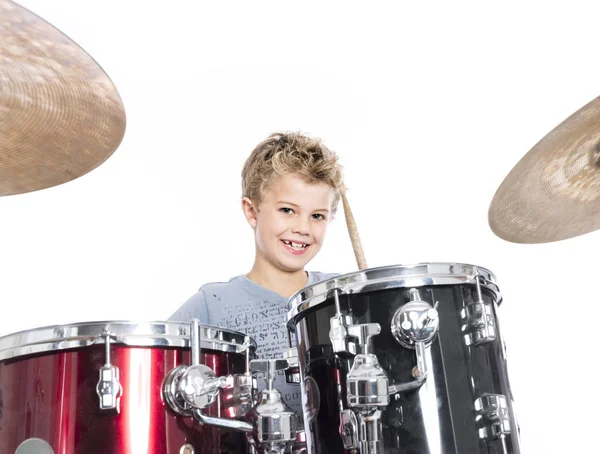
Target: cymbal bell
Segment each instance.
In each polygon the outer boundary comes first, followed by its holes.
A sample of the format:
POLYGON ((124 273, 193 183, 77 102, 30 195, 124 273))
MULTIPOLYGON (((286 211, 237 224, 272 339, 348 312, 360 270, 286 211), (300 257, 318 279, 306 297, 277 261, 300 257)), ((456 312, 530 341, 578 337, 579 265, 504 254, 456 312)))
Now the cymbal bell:
POLYGON ((111 80, 90 56, 61 32, 31 12, 9 0, 0 0, 0 196, 30 192, 58 185, 75 179, 91 171, 108 159, 121 143, 125 130, 125 113, 121 99, 111 80))
POLYGON ((537 143, 514 167, 499 187, 490 204, 488 215, 489 224, 493 232, 502 239, 517 243, 545 243, 571 238, 600 229, 600 96, 574 113, 556 127, 537 143))

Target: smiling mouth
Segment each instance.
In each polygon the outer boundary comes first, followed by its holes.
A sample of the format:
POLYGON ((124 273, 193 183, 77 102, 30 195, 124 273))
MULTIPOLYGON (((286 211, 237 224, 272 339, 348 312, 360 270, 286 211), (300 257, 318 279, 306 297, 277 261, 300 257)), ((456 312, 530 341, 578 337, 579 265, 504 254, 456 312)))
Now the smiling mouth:
POLYGON ((294 250, 298 250, 298 251, 306 249, 306 248, 311 245, 304 243, 296 243, 291 241, 285 240, 281 240, 284 244, 294 249, 294 250))

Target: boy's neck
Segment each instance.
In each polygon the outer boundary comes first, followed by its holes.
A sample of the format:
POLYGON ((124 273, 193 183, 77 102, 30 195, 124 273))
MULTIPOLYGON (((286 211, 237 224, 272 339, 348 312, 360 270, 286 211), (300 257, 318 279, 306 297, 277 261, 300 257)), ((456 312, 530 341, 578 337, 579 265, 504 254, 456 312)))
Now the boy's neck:
POLYGON ((246 274, 246 277, 255 283, 267 289, 275 292, 285 298, 291 297, 292 295, 306 286, 308 282, 308 275, 303 269, 292 272, 288 272, 272 267, 259 266, 256 262, 250 272, 246 274))

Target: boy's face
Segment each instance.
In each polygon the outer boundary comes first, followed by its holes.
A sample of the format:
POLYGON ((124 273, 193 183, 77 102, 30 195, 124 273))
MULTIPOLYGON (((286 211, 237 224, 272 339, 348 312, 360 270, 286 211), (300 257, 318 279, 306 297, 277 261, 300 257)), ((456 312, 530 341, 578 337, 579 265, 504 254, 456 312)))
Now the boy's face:
POLYGON ((246 216, 255 233, 257 253, 277 268, 290 272, 301 270, 319 251, 322 246, 331 215, 331 208, 334 197, 334 190, 325 183, 308 183, 294 173, 283 176, 264 192, 263 199, 257 208, 246 198, 243 205, 246 216))

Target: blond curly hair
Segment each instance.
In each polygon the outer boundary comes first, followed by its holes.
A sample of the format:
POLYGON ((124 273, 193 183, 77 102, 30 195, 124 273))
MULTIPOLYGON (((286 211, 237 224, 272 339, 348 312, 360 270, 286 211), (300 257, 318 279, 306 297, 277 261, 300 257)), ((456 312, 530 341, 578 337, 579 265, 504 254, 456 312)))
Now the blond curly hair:
POLYGON ((320 139, 309 137, 300 133, 288 132, 271 134, 267 139, 257 145, 245 162, 242 172, 242 197, 247 197, 255 203, 260 203, 265 190, 269 188, 277 179, 286 174, 296 174, 309 183, 325 183, 334 189, 334 198, 331 209, 335 213, 343 188, 343 173, 336 154, 327 148, 320 139))

